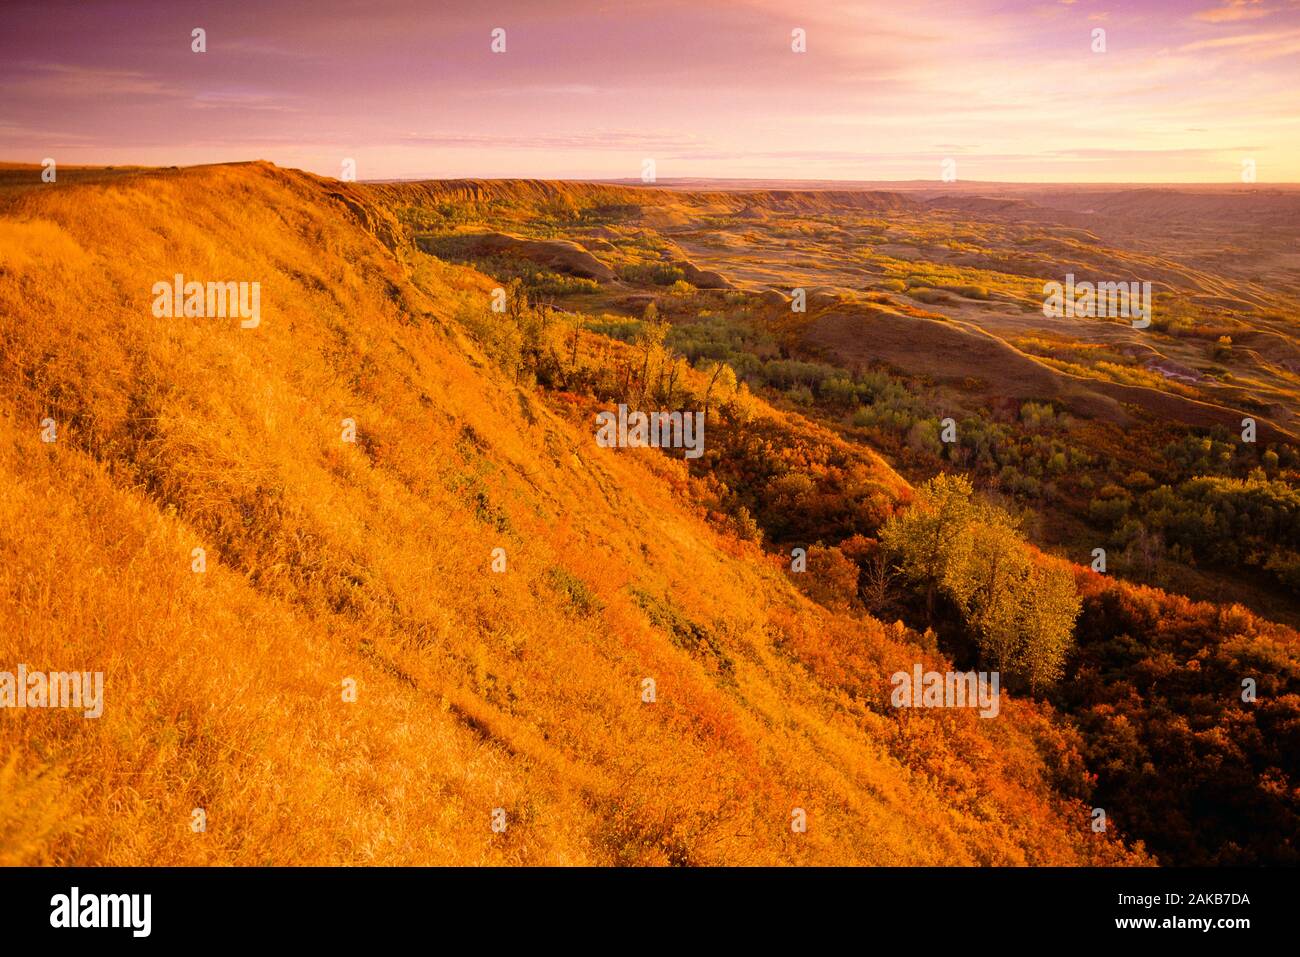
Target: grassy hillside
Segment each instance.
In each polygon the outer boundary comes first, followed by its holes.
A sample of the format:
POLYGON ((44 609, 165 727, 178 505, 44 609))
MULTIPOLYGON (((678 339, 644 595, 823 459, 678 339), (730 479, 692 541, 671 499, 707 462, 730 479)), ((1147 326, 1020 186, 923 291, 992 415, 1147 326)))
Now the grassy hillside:
MULTIPOLYGON (((254 164, 140 173, 9 193, 0 225, 0 666, 105 672, 105 714, 94 721, 60 711, 0 711, 0 863, 161 864, 269 863, 1002 864, 1145 862, 1116 835, 1090 832, 1087 789, 1077 737, 1043 705, 1007 697, 996 721, 965 711, 897 711, 888 705, 888 674, 911 666, 950 667, 916 632, 808 600, 756 546, 707 521, 684 462, 652 450, 598 449, 586 407, 505 374, 454 318, 485 309, 494 280, 418 253, 393 215, 366 190, 254 164), (261 325, 243 330, 236 319, 154 318, 151 287, 178 272, 188 279, 261 282, 261 325), (807 811, 807 833, 791 831, 792 809, 807 811), (191 830, 193 808, 206 810, 206 832, 191 830), (342 442, 343 419, 356 421, 357 442, 342 442), (206 549, 206 572, 192 571, 194 547, 206 549), (57 441, 41 441, 43 419, 55 420, 57 441), (505 809, 507 829, 493 831, 493 808, 505 809), (343 701, 344 680, 356 680, 357 702, 343 701), (506 571, 491 570, 495 548, 505 549, 506 571), (655 679, 656 701, 643 702, 644 678, 655 679)), ((880 459, 859 458, 885 488, 903 485, 880 459)), ((753 414, 781 418, 756 399, 753 414)))

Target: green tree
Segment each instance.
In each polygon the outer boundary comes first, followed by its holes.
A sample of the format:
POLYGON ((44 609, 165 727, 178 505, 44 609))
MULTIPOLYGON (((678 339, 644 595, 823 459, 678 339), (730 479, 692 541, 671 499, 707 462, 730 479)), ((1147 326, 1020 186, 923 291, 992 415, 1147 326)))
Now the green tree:
POLYGON ((1022 639, 1014 654, 1011 670, 1013 676, 1027 683, 1032 693, 1055 683, 1063 673, 1065 660, 1073 643, 1073 630, 1081 610, 1081 601, 1069 570, 1060 566, 1033 565, 1020 601, 1020 625, 1022 639))
POLYGON ((1031 571, 1028 554, 1010 522, 1001 515, 991 514, 989 521, 973 522, 952 541, 941 584, 943 590, 958 606, 967 625, 976 636, 983 658, 1002 670, 1012 670, 1015 666, 1020 638, 1021 599, 1031 571))
POLYGON ((668 330, 668 324, 660 319, 656 305, 652 302, 645 307, 644 320, 637 337, 637 343, 643 354, 643 365, 641 373, 641 389, 638 401, 643 402, 648 391, 652 374, 652 367, 657 364, 661 369, 667 356, 665 342, 668 330))
POLYGON ((902 574, 925 588, 927 616, 932 622, 936 591, 943 578, 956 541, 960 535, 974 519, 973 490, 968 480, 961 475, 939 475, 917 488, 914 501, 905 509, 889 519, 879 534, 882 544, 895 556, 902 574))
POLYGON ((1019 534, 1015 519, 1002 509, 977 499, 968 481, 962 476, 941 475, 919 487, 913 503, 886 523, 880 534, 881 545, 894 557, 903 576, 924 587, 931 621, 936 593, 941 592, 953 602, 979 646, 982 661, 1004 673, 1009 680, 1035 692, 1055 682, 1062 672, 1081 605, 1069 570, 1037 560, 1019 534))

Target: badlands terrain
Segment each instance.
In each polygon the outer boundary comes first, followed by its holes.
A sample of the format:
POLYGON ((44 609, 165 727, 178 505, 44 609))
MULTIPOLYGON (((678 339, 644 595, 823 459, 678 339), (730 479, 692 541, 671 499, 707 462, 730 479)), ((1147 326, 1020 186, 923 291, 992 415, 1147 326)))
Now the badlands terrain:
POLYGON ((1300 503, 1299 192, 1272 187, 1077 187, 461 181, 348 184, 261 162, 180 169, 61 169, 54 185, 29 166, 0 168, 0 663, 105 673, 103 716, 0 712, 0 863, 117 864, 1250 864, 1300 861, 1300 503), (891 675, 987 668, 991 625, 1007 608, 1019 624, 1063 621, 1051 661, 1008 659, 998 715, 896 706, 891 675), (704 412, 704 454, 597 446, 594 417, 617 404, 704 412), (1151 282, 1151 323, 1043 315, 1044 284, 1076 280, 1151 282), (152 289, 176 276, 260 284, 260 320, 157 314, 152 289), (1005 556, 1014 576, 988 574, 988 556, 1005 556))
MULTIPOLYGON (((454 182, 377 187, 393 203, 413 196, 435 208, 443 195, 459 206, 447 222, 414 214, 423 247, 529 278, 558 273, 594 281, 596 288, 548 289, 548 300, 577 311, 638 315, 648 300, 646 281, 663 288, 681 279, 708 295, 672 315, 686 322, 679 338, 726 338, 710 309, 703 324, 694 322, 703 302, 742 304, 770 341, 751 354, 821 363, 806 384, 861 368, 886 369, 908 380, 936 418, 967 414, 999 420, 1026 402, 1047 402, 1079 419, 1071 440, 1139 473, 1159 469, 1166 438, 1241 433, 1243 417, 1255 420, 1258 442, 1294 446, 1300 424, 1300 349, 1295 332, 1300 300, 1300 190, 1284 187, 1121 187, 1000 184, 861 184, 852 189, 797 183, 738 185, 685 181, 668 189, 504 182, 454 182), (1044 284, 1075 281, 1151 283, 1150 325, 1139 327, 1128 319, 1044 316, 1044 284), (794 289, 804 290, 806 312, 794 312, 791 300, 794 289)), ((1246 596, 1289 621, 1297 620, 1293 586, 1276 595, 1269 581, 1260 588, 1234 568, 1231 586, 1217 572, 1169 566, 1165 570, 1185 590, 1203 597, 1246 596)), ((1072 467, 1049 478, 1073 507, 1044 510, 1042 536, 1062 547, 1087 543, 1089 533, 1070 519, 1086 509, 1097 487, 1076 487, 1072 467)), ((690 355, 721 358, 714 342, 690 355)))

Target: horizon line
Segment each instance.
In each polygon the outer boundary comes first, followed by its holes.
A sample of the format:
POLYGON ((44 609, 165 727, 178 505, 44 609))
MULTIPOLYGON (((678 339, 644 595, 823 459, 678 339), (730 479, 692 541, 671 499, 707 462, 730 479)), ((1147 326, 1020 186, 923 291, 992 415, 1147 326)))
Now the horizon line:
MULTIPOLYGON (((1044 187, 1062 186, 1112 187, 1201 187, 1257 189, 1261 188, 1300 187, 1300 181, 1281 181, 1273 182, 1137 180, 995 180, 961 179, 949 182, 922 178, 900 179, 842 179, 792 176, 748 177, 675 176, 659 177, 653 182, 646 182, 637 177, 533 176, 424 175, 360 179, 353 181, 361 185, 461 181, 505 182, 520 181, 593 184, 651 188, 661 187, 667 184, 766 184, 771 188, 784 188, 770 184, 790 183, 794 184, 840 186, 848 185, 875 186, 901 185, 942 189, 955 189, 983 186, 1044 187)), ((297 166, 282 166, 272 160, 260 159, 226 160, 192 164, 76 163, 60 164, 61 168, 69 170, 133 170, 146 171, 246 165, 265 163, 281 169, 291 169, 339 182, 347 181, 297 166)), ((42 169, 42 163, 0 160, 0 170, 42 169)))

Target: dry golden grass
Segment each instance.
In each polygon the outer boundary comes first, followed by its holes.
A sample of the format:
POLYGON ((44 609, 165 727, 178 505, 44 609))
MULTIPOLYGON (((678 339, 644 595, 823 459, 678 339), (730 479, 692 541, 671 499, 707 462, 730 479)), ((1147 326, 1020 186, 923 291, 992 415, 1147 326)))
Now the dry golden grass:
POLYGON ((468 270, 424 266, 418 288, 391 218, 356 189, 255 163, 39 189, 11 199, 0 235, 0 666, 105 672, 105 712, 97 721, 60 711, 0 711, 0 863, 159 864, 768 864, 1142 863, 1144 856, 1089 831, 1086 807, 1058 797, 1048 781, 1070 759, 1068 739, 1033 705, 1009 700, 995 722, 962 713, 897 713, 888 707, 888 675, 919 660, 947 668, 901 628, 829 613, 800 595, 754 550, 710 528, 682 500, 660 453, 598 450, 589 432, 498 375, 449 320, 457 303, 487 287, 468 270), (154 319, 150 286, 179 272, 192 279, 262 282, 262 325, 249 331, 232 319, 154 319), (686 647, 645 612, 640 593, 713 637, 706 651, 686 647), (792 808, 807 809, 808 833, 791 833, 792 808), (358 443, 340 442, 342 418, 357 420, 358 443), (57 420, 58 442, 41 443, 39 421, 57 420), (190 571, 193 547, 207 549, 207 573, 190 571), (657 703, 640 702, 644 676, 657 680, 657 703), (508 572, 490 572, 494 547, 507 550, 508 572), (206 809, 207 832, 191 832, 191 809, 206 809), (357 679, 359 701, 342 701, 344 678, 357 679), (505 834, 491 830, 494 807, 509 815, 505 834))

